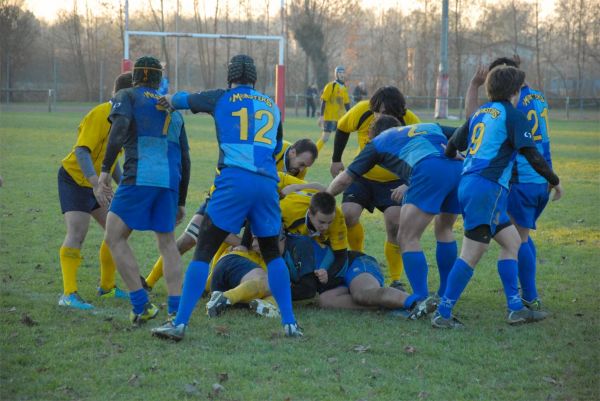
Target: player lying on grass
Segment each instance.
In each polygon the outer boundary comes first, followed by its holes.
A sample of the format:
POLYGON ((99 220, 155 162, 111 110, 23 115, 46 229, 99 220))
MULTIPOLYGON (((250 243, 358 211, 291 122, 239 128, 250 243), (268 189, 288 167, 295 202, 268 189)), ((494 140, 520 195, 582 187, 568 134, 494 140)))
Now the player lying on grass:
MULTIPOLYGON (((403 266, 397 241, 398 227, 401 206, 400 202, 391 198, 392 190, 403 184, 397 175, 379 165, 375 166, 360 177, 356 177, 351 186, 346 189, 343 194, 342 207, 348 232, 349 249, 364 252, 364 230, 359 218, 365 208, 372 213, 375 208, 382 212, 385 224, 387 237, 384 246, 384 253, 389 271, 391 286, 402 288, 401 278, 403 266)), ((369 128, 375 117, 380 114, 389 115, 397 118, 403 126, 419 123, 419 119, 411 110, 407 109, 404 96, 396 87, 386 86, 378 89, 369 100, 361 101, 350 109, 338 122, 334 143, 334 148, 330 170, 333 179, 345 168, 342 162, 342 156, 351 133, 356 131, 359 148, 359 153, 369 141, 369 128)))
MULTIPOLYGON (((292 176, 304 179, 309 167, 313 165, 318 155, 317 147, 312 140, 305 138, 297 141, 292 144, 283 140, 282 150, 275 156, 277 171, 292 176)), ((207 198, 200 206, 188 224, 185 230, 177 240, 177 244, 180 254, 184 254, 196 245, 199 232, 199 228, 204 217, 210 196, 214 189, 214 184, 210 190, 207 198)), ((151 271, 144 281, 145 286, 149 291, 154 287, 163 274, 163 263, 162 258, 158 258, 151 271)), ((235 246, 240 244, 240 238, 234 235, 227 236, 226 242, 235 246)))
MULTIPOLYGON (((345 171, 338 175, 327 188, 329 193, 336 195, 351 185, 354 179, 378 164, 393 172, 404 182, 408 183, 408 188, 403 197, 403 204, 399 222, 398 240, 401 248, 405 271, 413 291, 406 302, 410 305, 416 301, 426 300, 420 307, 416 317, 434 311, 437 300, 429 297, 428 282, 428 266, 420 242, 423 232, 437 214, 435 233, 437 241, 436 255, 440 277, 440 286, 439 293, 443 293, 447 275, 456 257, 456 243, 451 229, 460 211, 456 192, 460 178, 461 162, 445 157, 443 148, 447 142, 447 138, 455 129, 432 124, 421 123, 400 128, 400 123, 395 117, 382 115, 374 121, 370 130, 371 140, 345 171)), ((394 190, 399 192, 403 190, 402 186, 394 190)))
MULTIPOLYGON (((536 172, 523 155, 518 154, 510 183, 510 190, 508 195, 507 212, 521 239, 521 243, 518 254, 518 266, 521 295, 524 304, 531 308, 542 309, 536 285, 536 247, 530 235, 530 230, 536 230, 536 222, 543 211, 549 199, 549 188, 547 180, 536 172)), ((525 82, 521 88, 516 108, 523 113, 532 124, 531 132, 538 151, 543 155, 548 164, 552 167, 548 121, 548 105, 542 93, 533 89, 525 82)), ((488 68, 480 68, 472 79, 467 93, 466 102, 468 116, 477 109, 477 93, 480 86, 484 83, 488 72, 488 68)), ((504 58, 495 59, 490 65, 489 70, 501 64, 519 68, 518 59, 504 58)), ((555 192, 552 200, 559 200, 562 195, 562 189, 560 184, 555 187, 555 192)))
POLYGON ((509 324, 529 323, 544 319, 548 314, 525 307, 519 294, 517 257, 521 241, 518 233, 506 214, 509 181, 511 177, 515 158, 521 153, 534 169, 553 186, 558 186, 559 180, 537 149, 526 117, 512 105, 517 102, 526 74, 515 67, 499 66, 491 70, 485 81, 486 91, 490 101, 479 108, 455 133, 448 143, 446 155, 453 158, 457 151, 467 151, 459 189, 459 199, 464 222, 464 237, 460 256, 456 261, 448 277, 447 286, 436 313, 432 318, 432 326, 438 328, 455 328, 463 325, 452 314, 453 308, 472 277, 475 267, 487 249, 492 238, 501 246, 497 267, 504 289, 508 307, 507 320, 509 324))
MULTIPOLYGON (((58 188, 59 198, 67 229, 66 235, 59 252, 60 262, 63 280, 63 294, 58 301, 58 305, 79 309, 92 309, 93 305, 85 301, 78 293, 77 272, 82 260, 80 251, 89 227, 90 216, 94 218, 104 230, 108 211, 107 204, 98 202, 100 188, 98 178, 106 150, 107 140, 110 129, 108 118, 112 105, 110 101, 97 106, 86 115, 79 125, 77 140, 72 150, 62 161, 58 174, 58 188)), ((100 266, 100 284, 98 288, 98 295, 103 298, 113 297, 127 298, 129 294, 116 287, 115 278, 116 267, 106 241, 102 241, 99 254, 100 266)), ((118 76, 114 84, 113 95, 120 90, 132 87, 132 73, 125 73, 118 76)), ((121 177, 121 170, 116 160, 111 167, 112 178, 118 183, 121 177)))

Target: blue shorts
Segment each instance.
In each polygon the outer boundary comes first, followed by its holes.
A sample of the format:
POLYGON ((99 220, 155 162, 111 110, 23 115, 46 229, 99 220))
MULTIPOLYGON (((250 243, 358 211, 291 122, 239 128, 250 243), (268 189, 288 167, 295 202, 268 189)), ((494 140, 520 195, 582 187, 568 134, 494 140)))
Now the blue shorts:
POLYGON ((539 217, 547 204, 549 199, 548 184, 526 183, 516 183, 511 185, 508 198, 507 212, 514 221, 519 226, 531 229, 536 229, 536 221, 539 217))
POLYGON ((62 214, 67 212, 76 211, 88 213, 88 214, 100 207, 93 193, 93 189, 91 188, 78 185, 62 166, 58 171, 58 191, 62 214))
POLYGON ((259 265, 252 261, 242 256, 234 254, 231 254, 221 257, 214 267, 212 275, 211 286, 211 291, 226 291, 236 287, 240 284, 242 279, 246 274, 255 269, 262 269, 259 265))
POLYGON ((504 227, 510 221, 506 212, 508 194, 508 190, 496 182, 484 178, 476 174, 471 174, 462 177, 459 187, 459 197, 464 223, 464 228, 466 231, 471 230, 481 225, 489 225, 492 236, 496 235, 496 228, 499 226, 504 227))
POLYGON ((370 180, 361 176, 355 178, 351 185, 344 191, 342 203, 356 203, 360 205, 365 209, 372 213, 375 208, 383 212, 390 206, 400 206, 400 203, 396 202, 391 199, 392 190, 403 184, 401 180, 397 180, 386 182, 381 182, 370 180))
POLYGON ((379 283, 382 288, 384 285, 384 278, 379 267, 379 265, 376 259, 368 255, 364 254, 358 254, 353 260, 350 264, 346 272, 344 277, 344 281, 345 285, 349 287, 351 282, 358 276, 363 273, 367 273, 373 276, 379 283))
POLYGON ((260 175, 243 169, 232 167, 227 167, 222 170, 220 175, 214 180, 216 188, 212 194, 206 212, 217 227, 230 233, 238 233, 247 218, 250 222, 252 233, 258 237, 265 237, 278 236, 281 228, 281 216, 276 179, 260 175))
POLYGON ((429 157, 418 162, 413 168, 409 181, 409 187, 403 199, 403 204, 413 204, 423 211, 430 214, 448 213, 455 214, 459 214, 461 210, 458 198, 458 186, 461 179, 462 162, 457 160, 453 160, 443 157, 429 157))
POLYGON ((328 132, 335 132, 337 128, 337 121, 324 121, 323 124, 323 131, 328 132))
POLYGON ((125 185, 120 185, 117 190, 110 206, 110 211, 118 215, 130 229, 141 231, 151 230, 155 232, 168 233, 174 230, 178 205, 178 192, 166 188, 147 186, 125 185))

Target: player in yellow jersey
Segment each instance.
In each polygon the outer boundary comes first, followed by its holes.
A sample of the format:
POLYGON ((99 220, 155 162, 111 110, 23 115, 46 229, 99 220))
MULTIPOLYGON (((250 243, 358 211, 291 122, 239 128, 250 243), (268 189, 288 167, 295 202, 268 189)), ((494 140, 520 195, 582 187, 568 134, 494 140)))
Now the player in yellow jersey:
MULTIPOLYGON (((351 250, 364 252, 364 230, 359 220, 362 212, 366 208, 371 214, 376 207, 383 213, 386 227, 387 238, 383 248, 389 270, 391 286, 402 288, 401 278, 403 266, 397 240, 398 224, 400 215, 401 203, 394 201, 391 197, 392 191, 402 184, 396 175, 383 167, 377 165, 353 183, 343 194, 342 208, 348 229, 348 239, 351 250)), ((404 96, 395 86, 380 87, 373 95, 369 101, 365 100, 358 103, 347 112, 339 121, 334 142, 334 149, 330 171, 334 178, 345 168, 341 158, 351 133, 356 131, 360 152, 369 141, 368 133, 369 127, 375 115, 379 113, 394 116, 404 125, 412 125, 420 122, 419 118, 411 111, 407 109, 404 96)))
POLYGON ((328 140, 332 132, 336 132, 336 127, 338 120, 350 109, 350 100, 347 87, 345 85, 345 68, 342 66, 337 66, 334 71, 335 76, 335 80, 330 82, 325 86, 321 95, 321 115, 319 119, 319 124, 322 128, 321 138, 317 142, 317 146, 320 150, 328 140))
MULTIPOLYGON (((98 176, 106 150, 110 125, 108 119, 111 109, 111 102, 106 102, 97 106, 88 113, 79 125, 77 140, 72 150, 62 161, 62 165, 58 173, 58 189, 60 202, 67 229, 66 235, 59 252, 63 281, 64 291, 58 302, 59 305, 80 309, 92 309, 93 305, 84 301, 78 293, 77 272, 82 260, 80 251, 89 227, 90 215, 105 229, 107 206, 98 200, 98 176)), ((105 298, 112 297, 127 298, 128 294, 115 286, 115 264, 109 249, 103 240, 100 249, 100 266, 101 274, 98 295, 105 298)), ((125 73, 116 78, 113 93, 132 86, 132 73, 125 73)), ((116 161, 111 170, 115 182, 119 182, 122 173, 116 161)))
MULTIPOLYGON (((303 179, 305 176, 309 167, 314 163, 318 155, 317 147, 311 139, 305 138, 299 140, 292 144, 287 141, 283 141, 283 145, 281 151, 275 155, 276 166, 278 171, 303 179)), ((200 206, 188 224, 185 230, 177 240, 177 244, 180 254, 183 255, 189 250, 195 247, 201 223, 211 194, 214 189, 214 184, 210 190, 207 199, 200 206)), ((159 258, 155 263, 149 275, 143 280, 144 286, 147 290, 151 290, 163 275, 163 267, 162 258, 159 258)), ((235 246, 240 244, 240 239, 234 235, 230 235, 225 242, 235 246)))

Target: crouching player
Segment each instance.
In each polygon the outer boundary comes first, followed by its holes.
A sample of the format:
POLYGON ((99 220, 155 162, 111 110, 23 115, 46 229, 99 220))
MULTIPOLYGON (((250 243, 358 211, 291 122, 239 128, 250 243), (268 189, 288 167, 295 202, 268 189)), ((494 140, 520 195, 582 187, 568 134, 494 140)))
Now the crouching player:
POLYGON ((437 257, 440 276, 440 293, 443 293, 447 275, 456 257, 456 248, 452 227, 460 210, 456 193, 460 177, 461 162, 449 159, 443 155, 443 148, 452 129, 433 124, 418 124, 399 128, 400 122, 392 116, 380 116, 373 124, 370 130, 372 139, 344 172, 337 176, 329 186, 328 191, 335 196, 350 185, 354 179, 378 164, 394 173, 403 181, 409 184, 408 189, 404 197, 399 226, 399 239, 405 271, 413 291, 404 304, 410 305, 421 300, 414 313, 416 318, 433 311, 437 300, 429 295, 427 280, 428 270, 426 259, 420 243, 420 239, 426 227, 438 215, 435 230, 437 242, 437 257))
POLYGON ((460 256, 456 261, 448 277, 448 283, 437 312, 432 318, 432 326, 438 328, 455 328, 463 325, 452 314, 452 310, 471 278, 475 267, 487 249, 492 238, 498 242, 501 248, 497 266, 506 296, 508 309, 507 320, 509 324, 529 323, 545 319, 546 313, 526 308, 519 295, 517 257, 521 241, 518 233, 508 218, 506 211, 509 181, 517 154, 522 154, 533 168, 553 186, 558 186, 559 180, 538 151, 532 137, 529 123, 523 114, 516 110, 511 102, 516 102, 525 78, 525 72, 513 67, 499 66, 490 71, 485 82, 487 94, 490 101, 479 108, 462 127, 457 130, 449 142, 446 151, 446 156, 453 157, 457 150, 467 150, 459 191, 459 198, 463 216, 465 233, 460 256))

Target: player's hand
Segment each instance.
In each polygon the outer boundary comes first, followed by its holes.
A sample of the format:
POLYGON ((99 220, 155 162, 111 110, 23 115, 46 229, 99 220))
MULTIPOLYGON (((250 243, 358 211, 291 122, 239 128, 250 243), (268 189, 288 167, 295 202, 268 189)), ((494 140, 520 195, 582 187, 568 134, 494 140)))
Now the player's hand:
POLYGON ((343 171, 344 171, 345 167, 343 163, 344 162, 332 162, 330 167, 330 171, 332 178, 334 178, 343 171))
POLYGON ((557 201, 560 200, 564 193, 564 192, 560 183, 558 185, 554 186, 550 186, 550 190, 551 192, 553 188, 554 189, 554 193, 551 200, 553 201, 557 201))
POLYGON ((178 206, 178 208, 176 216, 176 225, 178 225, 182 222, 185 217, 186 213, 185 206, 178 206))
POLYGON ((110 203, 114 195, 112 190, 111 179, 110 175, 106 172, 102 172, 98 178, 98 183, 93 188, 93 192, 95 197, 99 204, 103 207, 107 207, 110 203))
POLYGON ((479 65, 476 70, 475 73, 471 79, 471 85, 473 85, 477 87, 480 87, 485 82, 487 75, 489 71, 487 66, 483 65, 479 65))
POLYGON ((324 127, 324 121, 323 116, 320 116, 318 119, 317 124, 319 128, 323 129, 324 127))
POLYGON ((159 105, 163 107, 168 110, 173 110, 173 107, 171 102, 172 100, 172 95, 167 94, 167 95, 162 96, 158 101, 159 105))
MULTIPOLYGON (((457 151, 456 150, 454 158, 453 159, 461 161, 463 161, 465 160, 465 156, 461 153, 457 151)), ((441 146, 444 150, 445 153, 447 146, 448 145, 443 144, 440 144, 441 146)))
POLYGON ((326 284, 328 281, 328 275, 327 270, 323 269, 318 269, 313 272, 321 284, 326 284))
POLYGON ((403 184, 398 187, 392 190, 391 191, 391 199, 395 202, 400 203, 402 200, 408 188, 407 184, 403 184))

